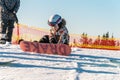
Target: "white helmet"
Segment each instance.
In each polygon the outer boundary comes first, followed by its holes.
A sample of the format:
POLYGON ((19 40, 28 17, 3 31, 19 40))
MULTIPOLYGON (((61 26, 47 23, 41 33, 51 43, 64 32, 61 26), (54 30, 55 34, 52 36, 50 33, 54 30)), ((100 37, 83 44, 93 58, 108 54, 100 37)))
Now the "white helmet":
POLYGON ((48 23, 48 25, 52 26, 56 26, 55 25, 60 23, 62 20, 61 16, 57 14, 53 15, 49 18, 48 23))

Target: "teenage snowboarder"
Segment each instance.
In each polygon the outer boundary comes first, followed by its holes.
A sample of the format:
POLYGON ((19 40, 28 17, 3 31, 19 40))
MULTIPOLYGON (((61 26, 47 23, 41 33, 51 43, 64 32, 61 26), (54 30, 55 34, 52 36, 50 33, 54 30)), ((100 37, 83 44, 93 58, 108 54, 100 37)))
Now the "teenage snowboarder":
POLYGON ((50 33, 49 35, 46 35, 41 38, 39 42, 42 43, 53 43, 58 44, 56 43, 60 44, 59 43, 63 44, 67 44, 68 46, 69 42, 69 34, 67 29, 65 25, 66 25, 66 23, 65 19, 63 19, 60 15, 56 14, 54 15, 53 15, 49 18, 48 23, 49 26, 51 26, 50 33))

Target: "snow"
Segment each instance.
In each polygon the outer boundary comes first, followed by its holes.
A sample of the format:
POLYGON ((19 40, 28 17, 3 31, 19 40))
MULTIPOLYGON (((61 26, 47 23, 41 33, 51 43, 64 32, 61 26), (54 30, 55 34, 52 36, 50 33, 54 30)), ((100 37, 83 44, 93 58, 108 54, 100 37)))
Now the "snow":
POLYGON ((15 60, 15 61, 10 64, 6 65, 0 65, 0 80, 120 80, 120 51, 105 50, 91 49, 76 48, 72 48, 72 51, 70 55, 68 56, 53 55, 47 54, 32 53, 28 52, 24 52, 20 49, 19 45, 13 45, 6 47, 2 47, 4 46, 0 45, 0 62, 15 60))

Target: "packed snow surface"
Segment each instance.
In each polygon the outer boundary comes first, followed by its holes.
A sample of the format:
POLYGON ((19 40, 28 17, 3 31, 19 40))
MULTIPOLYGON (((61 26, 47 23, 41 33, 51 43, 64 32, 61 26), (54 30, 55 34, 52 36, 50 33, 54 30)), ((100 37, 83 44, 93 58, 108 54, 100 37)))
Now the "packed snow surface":
POLYGON ((65 56, 48 54, 40 53, 42 54, 30 52, 25 52, 20 49, 19 45, 15 45, 7 46, 0 45, 0 80, 120 80, 120 51, 105 50, 91 49, 76 48, 72 48, 72 51, 70 55, 69 56, 65 56), (13 61, 13 62, 6 64, 2 65, 2 62, 7 62, 9 61, 13 61))

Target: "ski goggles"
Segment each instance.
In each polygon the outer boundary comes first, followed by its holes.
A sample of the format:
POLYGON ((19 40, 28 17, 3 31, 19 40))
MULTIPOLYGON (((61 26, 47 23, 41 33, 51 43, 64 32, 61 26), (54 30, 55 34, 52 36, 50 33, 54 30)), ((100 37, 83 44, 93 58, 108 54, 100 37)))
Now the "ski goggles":
POLYGON ((55 27, 56 23, 57 22, 48 22, 48 25, 54 27, 55 27))

